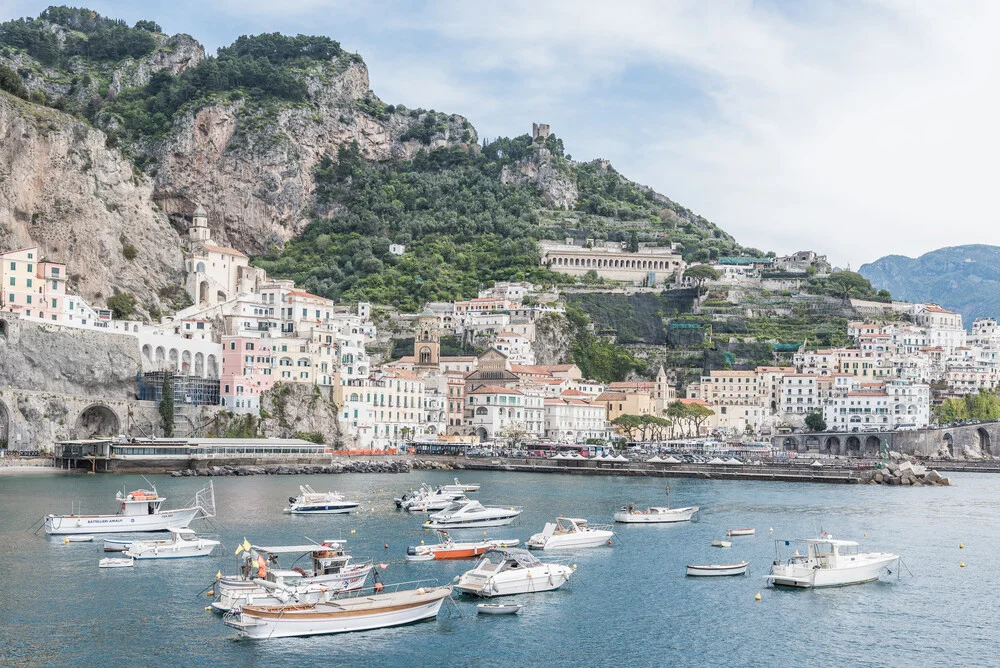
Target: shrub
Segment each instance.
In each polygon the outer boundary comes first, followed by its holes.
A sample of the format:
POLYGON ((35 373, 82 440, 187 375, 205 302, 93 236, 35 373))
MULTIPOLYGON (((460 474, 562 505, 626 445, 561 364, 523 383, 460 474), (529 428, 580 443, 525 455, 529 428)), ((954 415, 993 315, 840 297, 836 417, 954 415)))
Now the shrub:
POLYGON ((138 253, 137 248, 133 244, 129 243, 125 243, 122 248, 122 253, 126 260, 133 261, 137 257, 138 253))

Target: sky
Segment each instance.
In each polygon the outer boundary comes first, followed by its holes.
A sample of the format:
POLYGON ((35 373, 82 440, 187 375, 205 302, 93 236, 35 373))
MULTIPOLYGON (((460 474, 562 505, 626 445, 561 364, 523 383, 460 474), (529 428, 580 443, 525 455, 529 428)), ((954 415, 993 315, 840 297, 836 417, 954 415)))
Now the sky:
MULTIPOLYGON (((385 102, 462 114, 485 138, 529 133, 532 122, 548 123, 576 160, 607 158, 625 176, 650 186, 722 227, 742 244, 782 254, 808 248, 827 255, 835 265, 854 268, 887 254, 918 255, 940 247, 976 243, 1000 244, 992 193, 998 179, 1000 78, 1000 3, 988 1, 912 2, 895 0, 783 2, 776 1, 630 0, 625 2, 510 0, 501 3, 465 1, 205 0, 79 1, 100 13, 128 20, 153 19, 168 33, 187 32, 213 52, 241 35, 274 32, 328 35, 365 58, 373 91, 385 102)), ((0 0, 0 19, 37 14, 52 2, 0 0)))

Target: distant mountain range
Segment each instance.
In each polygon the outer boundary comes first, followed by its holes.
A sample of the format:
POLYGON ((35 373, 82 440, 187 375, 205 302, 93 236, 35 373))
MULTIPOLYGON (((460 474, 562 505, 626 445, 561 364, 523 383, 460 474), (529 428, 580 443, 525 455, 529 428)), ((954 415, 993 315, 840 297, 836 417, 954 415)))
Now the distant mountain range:
POLYGON ((965 245, 944 248, 929 252, 915 259, 898 255, 889 255, 862 266, 859 271, 877 289, 888 289, 896 299, 939 303, 943 307, 962 313, 967 329, 976 317, 1000 317, 1000 246, 980 245, 965 245))

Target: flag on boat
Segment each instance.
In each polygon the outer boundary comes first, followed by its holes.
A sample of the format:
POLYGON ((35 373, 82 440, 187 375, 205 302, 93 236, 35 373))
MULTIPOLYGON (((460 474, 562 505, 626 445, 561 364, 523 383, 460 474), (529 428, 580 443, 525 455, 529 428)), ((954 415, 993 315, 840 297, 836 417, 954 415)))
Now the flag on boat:
POLYGON ((237 548, 234 555, 239 555, 243 551, 249 552, 252 546, 251 545, 245 537, 244 540, 237 548))

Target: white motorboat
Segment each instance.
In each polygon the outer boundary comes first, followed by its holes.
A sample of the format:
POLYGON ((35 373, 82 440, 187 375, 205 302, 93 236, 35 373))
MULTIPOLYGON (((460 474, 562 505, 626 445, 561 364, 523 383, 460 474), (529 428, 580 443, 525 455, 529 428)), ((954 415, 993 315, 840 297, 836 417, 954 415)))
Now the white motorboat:
POLYGON ((415 496, 401 503, 401 508, 410 512, 430 512, 443 510, 456 500, 464 500, 465 492, 458 490, 447 490, 440 488, 423 487, 415 496))
POLYGON ((730 537, 749 536, 755 535, 755 528, 742 528, 740 529, 730 529, 726 531, 726 535, 730 537))
POLYGON ((212 553, 216 546, 220 545, 220 541, 201 538, 193 531, 189 529, 170 529, 171 537, 165 540, 149 540, 133 541, 124 554, 131 558, 143 560, 184 558, 208 556, 212 553))
POLYGON ((555 523, 546 523, 543 531, 532 536, 526 543, 528 548, 546 550, 596 547, 602 545, 610 544, 614 533, 609 525, 590 525, 587 520, 578 518, 558 517, 555 523))
POLYGON ((452 586, 411 589, 352 598, 340 598, 324 603, 277 606, 243 606, 225 615, 223 620, 226 625, 237 629, 241 635, 256 639, 276 638, 338 633, 367 630, 408 624, 436 617, 444 600, 452 594, 452 586))
POLYGON ((109 558, 102 558, 98 563, 99 568, 121 568, 132 567, 135 561, 131 558, 109 558))
POLYGON ((486 603, 476 605, 478 614, 497 615, 515 615, 519 613, 523 606, 520 604, 484 604, 486 603))
POLYGON ((370 559, 357 564, 346 551, 344 541, 327 540, 320 544, 281 546, 250 546, 242 563, 240 575, 221 577, 215 588, 216 600, 212 607, 217 611, 226 611, 233 607, 260 600, 262 596, 280 596, 274 590, 281 590, 290 595, 289 601, 316 602, 328 591, 338 592, 353 591, 363 587, 374 565, 370 559), (283 569, 278 564, 280 558, 287 555, 298 555, 291 566, 283 569), (301 559, 308 559, 302 566, 295 566, 301 559), (269 582, 276 586, 269 586, 263 582, 269 582))
POLYGON ((480 488, 481 484, 464 484, 459 481, 457 477, 454 480, 454 484, 450 484, 442 486, 442 489, 449 491, 456 491, 464 493, 472 493, 477 492, 480 488))
POLYGON ((174 528, 186 528, 194 519, 202 517, 214 517, 215 509, 214 486, 210 480, 208 486, 197 493, 190 507, 173 510, 164 510, 162 506, 167 499, 158 495, 154 485, 151 490, 140 489, 130 492, 123 491, 116 494, 116 499, 120 506, 119 513, 112 515, 85 515, 81 514, 59 515, 50 514, 45 517, 44 529, 47 534, 60 535, 165 531, 174 528))
POLYGON ((738 563, 725 564, 696 565, 692 564, 688 565, 686 573, 689 576, 701 576, 705 577, 718 576, 726 576, 745 575, 750 562, 743 561, 738 563))
POLYGON ((522 508, 517 506, 504 507, 498 506, 484 506, 479 501, 464 499, 459 501, 455 501, 442 511, 431 515, 429 520, 424 524, 424 528, 435 528, 454 529, 505 526, 513 522, 522 512, 522 508))
POLYGON ((711 542, 711 547, 727 548, 731 548, 733 544, 729 541, 719 540, 715 540, 711 542))
POLYGON ((411 561, 458 559, 477 557, 491 549, 517 546, 520 541, 516 539, 487 539, 465 542, 457 542, 453 540, 446 530, 438 529, 439 539, 438 544, 408 546, 406 560, 411 561))
POLYGON ((460 576, 455 584, 455 588, 467 594, 484 597, 489 597, 554 590, 565 584, 573 573, 573 569, 566 565, 542 562, 527 550, 521 549, 500 549, 487 552, 475 567, 460 576))
POLYGON ((805 588, 834 587, 866 583, 876 580, 882 572, 898 567, 900 558, 897 554, 878 552, 862 553, 858 541, 836 540, 827 535, 821 538, 792 541, 776 541, 776 558, 766 579, 770 580, 772 585, 805 588), (787 560, 781 560, 781 547, 793 544, 805 545, 806 555, 799 554, 798 550, 787 560))
POLYGON ((346 501, 344 495, 336 491, 328 492, 317 492, 307 485, 299 486, 300 494, 296 497, 289 497, 289 506, 282 511, 287 514, 342 514, 349 513, 360 505, 358 502, 346 501))

